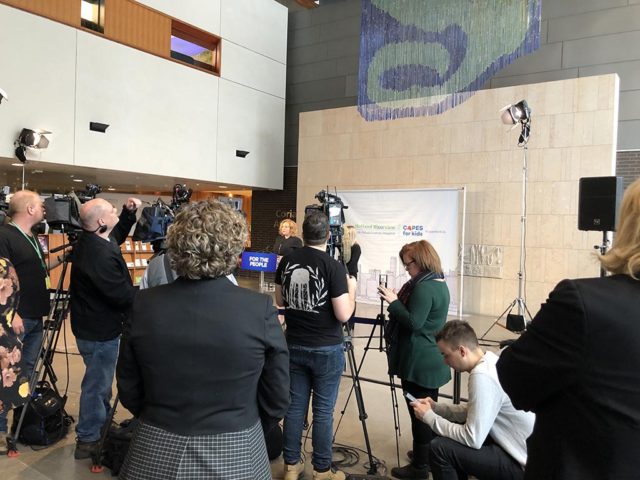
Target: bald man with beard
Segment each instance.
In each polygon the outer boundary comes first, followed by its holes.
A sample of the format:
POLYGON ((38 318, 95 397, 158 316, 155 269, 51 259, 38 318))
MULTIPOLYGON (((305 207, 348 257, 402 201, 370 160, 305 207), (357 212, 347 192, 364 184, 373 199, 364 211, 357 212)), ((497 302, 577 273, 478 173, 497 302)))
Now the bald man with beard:
POLYGON ((118 354, 119 341, 123 322, 135 296, 135 289, 119 246, 126 238, 136 220, 136 211, 141 203, 139 199, 129 197, 119 217, 115 208, 106 200, 98 198, 85 203, 80 210, 80 217, 84 231, 74 249, 71 276, 71 326, 86 368, 81 387, 79 420, 76 426, 77 441, 74 455, 76 459, 89 458, 97 445, 102 427, 109 411, 113 378, 118 354))

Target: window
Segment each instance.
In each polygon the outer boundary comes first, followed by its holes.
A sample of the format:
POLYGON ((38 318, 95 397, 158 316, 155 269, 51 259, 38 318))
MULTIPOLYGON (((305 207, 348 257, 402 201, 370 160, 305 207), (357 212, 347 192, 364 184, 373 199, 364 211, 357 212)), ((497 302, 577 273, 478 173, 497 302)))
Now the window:
POLYGON ((218 48, 220 39, 213 35, 173 19, 172 24, 171 47, 171 57, 174 59, 190 65, 217 73, 219 73, 218 48))
POLYGON ((84 27, 100 33, 104 33, 105 0, 81 0, 81 25, 84 27))

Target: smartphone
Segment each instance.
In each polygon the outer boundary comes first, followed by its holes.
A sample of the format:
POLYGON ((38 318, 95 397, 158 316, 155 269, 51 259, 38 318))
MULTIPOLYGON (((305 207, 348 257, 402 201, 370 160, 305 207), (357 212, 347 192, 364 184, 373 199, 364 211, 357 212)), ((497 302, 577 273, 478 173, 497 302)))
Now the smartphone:
POLYGON ((379 276, 379 285, 382 286, 387 287, 387 276, 386 274, 382 274, 380 275, 379 276))
POLYGON ((407 399, 411 402, 417 402, 417 399, 411 394, 407 392, 404 393, 404 394, 407 399))

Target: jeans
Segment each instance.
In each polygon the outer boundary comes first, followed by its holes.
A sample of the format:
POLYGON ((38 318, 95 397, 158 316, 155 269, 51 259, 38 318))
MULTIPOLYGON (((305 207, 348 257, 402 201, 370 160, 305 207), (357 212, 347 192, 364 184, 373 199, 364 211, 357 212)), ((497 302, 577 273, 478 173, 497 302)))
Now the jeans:
MULTIPOLYGON (((37 359, 41 347, 43 336, 43 323, 42 319, 35 319, 23 318, 24 333, 18 336, 23 343, 22 348, 22 360, 24 371, 27 377, 30 377, 37 359)), ((0 415, 0 432, 7 432, 7 412, 3 411, 0 415)))
POLYGON ((331 467, 332 455, 333 415, 341 377, 345 364, 343 344, 315 347, 308 347, 289 345, 290 359, 290 387, 291 403, 284 420, 284 447, 283 456, 286 464, 297 464, 301 457, 301 440, 304 420, 308 410, 311 393, 313 389, 312 411, 313 415, 312 444, 313 448, 312 463, 316 471, 326 471, 331 467))
POLYGON ((90 442, 97 441, 100 437, 101 429, 107 419, 110 408, 110 401, 112 393, 112 386, 119 346, 119 336, 114 339, 102 342, 76 339, 77 345, 84 362, 86 368, 81 387, 79 419, 76 428, 77 439, 82 442, 90 442))
POLYGON ((430 454, 431 470, 434 480, 467 480, 469 475, 481 479, 504 480, 523 480, 524 472, 520 464, 489 438, 480 449, 474 449, 461 444, 451 439, 443 437, 437 437, 430 443, 430 454))

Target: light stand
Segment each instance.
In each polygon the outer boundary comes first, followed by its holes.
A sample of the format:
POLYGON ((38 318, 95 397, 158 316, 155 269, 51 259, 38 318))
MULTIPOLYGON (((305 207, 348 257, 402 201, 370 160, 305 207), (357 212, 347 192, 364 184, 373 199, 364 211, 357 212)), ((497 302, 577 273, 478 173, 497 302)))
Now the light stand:
POLYGON ((525 313, 530 322, 533 318, 527 307, 524 297, 525 293, 526 249, 525 250, 527 212, 526 205, 527 187, 528 149, 527 145, 529 138, 531 126, 531 111, 526 101, 522 99, 519 103, 503 108, 502 122, 516 125, 520 122, 522 130, 518 142, 518 146, 523 148, 523 158, 521 199, 520 252, 518 278, 518 295, 491 325, 479 338, 482 342, 490 331, 506 314, 507 318, 506 329, 515 332, 521 332, 525 330, 527 323, 525 313), (518 314, 511 314, 515 306, 518 314))

